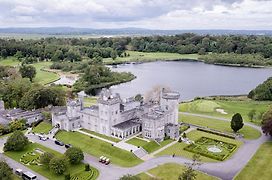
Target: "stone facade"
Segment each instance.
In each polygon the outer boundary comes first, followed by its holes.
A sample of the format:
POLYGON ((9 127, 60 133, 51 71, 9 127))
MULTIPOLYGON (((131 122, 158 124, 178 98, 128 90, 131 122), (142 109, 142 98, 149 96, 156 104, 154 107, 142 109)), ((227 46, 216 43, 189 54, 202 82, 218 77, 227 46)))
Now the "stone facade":
POLYGON ((97 104, 90 107, 84 107, 81 99, 73 100, 69 100, 67 103, 67 107, 61 110, 57 110, 52 112, 52 125, 68 131, 79 128, 87 129, 98 133, 123 139, 137 133, 142 132, 143 136, 150 139, 161 141, 166 135, 175 138, 178 136, 179 125, 178 127, 178 111, 179 93, 175 92, 167 92, 163 88, 160 97, 160 102, 154 103, 147 103, 145 104, 134 100, 134 98, 129 98, 122 101, 119 94, 112 94, 110 90, 106 89, 103 89, 97 101, 97 104))

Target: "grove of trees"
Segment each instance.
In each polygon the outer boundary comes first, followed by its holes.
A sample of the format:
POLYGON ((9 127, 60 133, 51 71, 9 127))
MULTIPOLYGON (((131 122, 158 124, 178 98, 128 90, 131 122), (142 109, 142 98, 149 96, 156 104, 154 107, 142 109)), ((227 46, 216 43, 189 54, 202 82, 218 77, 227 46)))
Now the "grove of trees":
POLYGON ((272 77, 269 78, 261 84, 259 85, 248 94, 248 97, 255 100, 272 100, 272 77))

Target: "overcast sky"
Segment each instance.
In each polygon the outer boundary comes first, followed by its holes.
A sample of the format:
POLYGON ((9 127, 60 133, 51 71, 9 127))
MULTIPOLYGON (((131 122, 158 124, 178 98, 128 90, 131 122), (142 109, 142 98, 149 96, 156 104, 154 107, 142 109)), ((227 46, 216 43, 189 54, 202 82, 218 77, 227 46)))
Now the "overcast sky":
POLYGON ((45 27, 67 26, 76 27, 99 28, 115 28, 134 27, 154 29, 263 29, 272 30, 272 0, 0 0, 0 27, 45 27))

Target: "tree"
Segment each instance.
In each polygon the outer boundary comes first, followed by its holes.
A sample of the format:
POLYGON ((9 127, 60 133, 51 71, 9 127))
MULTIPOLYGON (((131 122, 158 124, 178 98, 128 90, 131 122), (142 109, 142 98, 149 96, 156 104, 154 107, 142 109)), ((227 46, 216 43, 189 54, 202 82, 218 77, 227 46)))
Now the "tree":
POLYGON ((54 54, 52 58, 52 61, 60 61, 64 59, 64 55, 62 50, 57 50, 54 54))
POLYGON ((126 175, 125 175, 119 178, 119 180, 140 180, 140 178, 139 177, 128 174, 126 175))
POLYGON ((12 177, 13 175, 12 168, 8 167, 10 166, 5 162, 6 161, 0 160, 0 179, 3 180, 9 180, 13 179, 12 177))
POLYGON ((270 134, 268 135, 272 136, 272 109, 269 110, 265 113, 263 114, 262 123, 262 127, 263 133, 267 134, 265 135, 270 134))
POLYGON ((254 121, 252 120, 254 119, 256 114, 256 110, 254 109, 252 109, 252 110, 248 112, 248 119, 249 117, 250 121, 254 121))
POLYGON ((71 164, 78 164, 84 159, 84 155, 81 149, 76 147, 72 147, 68 149, 67 149, 65 153, 66 158, 67 157, 71 164))
POLYGON ((8 54, 7 50, 6 49, 2 49, 0 52, 0 56, 4 58, 4 59, 7 58, 8 54))
POLYGON ((64 173, 67 169, 68 167, 68 163, 66 158, 64 157, 55 157, 51 159, 49 165, 50 170, 54 172, 56 174, 60 175, 64 173))
POLYGON ((29 141, 27 137, 20 131, 16 131, 9 137, 8 138, 5 144, 4 145, 4 151, 19 151, 24 149, 29 143, 29 141))
POLYGON ((115 60, 117 57, 117 51, 116 50, 112 50, 110 55, 113 60, 115 60))
POLYGON ((40 163, 46 166, 47 167, 49 167, 50 162, 54 157, 54 155, 52 153, 47 152, 43 153, 40 157, 40 163))
POLYGON ((19 73, 20 71, 22 77, 25 78, 29 78, 31 82, 32 82, 32 81, 36 75, 36 68, 34 66, 28 65, 22 65, 19 70, 19 73))
POLYGON ((196 179, 197 175, 197 173, 195 171, 196 168, 201 165, 200 155, 199 154, 195 154, 194 153, 193 158, 191 163, 186 163, 186 170, 180 175, 178 179, 181 180, 192 180, 196 179))
POLYGON ((20 60, 24 57, 21 51, 17 51, 15 55, 13 56, 15 57, 19 60, 20 60))
POLYGON ((231 127, 232 129, 235 133, 240 130, 243 126, 244 125, 242 116, 240 115, 242 114, 237 113, 233 115, 231 122, 231 127))
POLYGON ((16 130, 21 130, 25 129, 26 125, 26 120, 22 119, 18 120, 14 120, 9 123, 9 128, 11 132, 15 131, 16 130))

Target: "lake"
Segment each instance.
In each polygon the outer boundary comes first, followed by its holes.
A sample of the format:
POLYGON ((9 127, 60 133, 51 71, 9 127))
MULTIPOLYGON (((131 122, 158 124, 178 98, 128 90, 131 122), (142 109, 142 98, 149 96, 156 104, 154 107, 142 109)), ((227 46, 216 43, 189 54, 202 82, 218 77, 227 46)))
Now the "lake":
POLYGON ((137 78, 131 82, 125 83, 111 87, 112 91, 120 94, 122 98, 134 96, 139 93, 143 94, 150 90, 156 86, 162 86, 171 88, 173 90, 180 92, 181 96, 181 100, 189 100, 199 96, 226 95, 239 95, 246 94, 269 77, 272 76, 272 68, 253 68, 233 67, 213 65, 200 62, 180 61, 159 61, 140 64, 132 64, 120 65, 116 68, 113 68, 114 71, 122 72, 123 71, 130 72, 137 76, 137 78))

